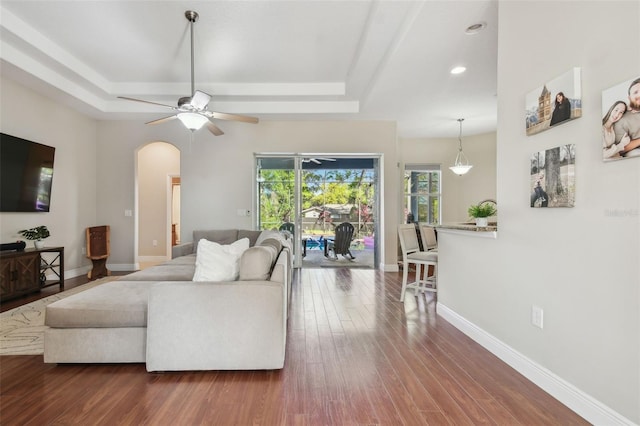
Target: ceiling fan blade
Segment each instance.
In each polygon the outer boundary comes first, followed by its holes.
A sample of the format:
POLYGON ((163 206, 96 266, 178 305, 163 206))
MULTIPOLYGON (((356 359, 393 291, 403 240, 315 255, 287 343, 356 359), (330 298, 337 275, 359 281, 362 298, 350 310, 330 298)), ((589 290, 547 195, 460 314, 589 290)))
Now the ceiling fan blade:
POLYGON ((330 161, 334 162, 337 160, 333 158, 328 158, 320 157, 317 159, 324 161, 330 161))
POLYGON ((259 122, 258 118, 248 116, 233 114, 217 112, 211 111, 213 118, 225 120, 239 121, 248 123, 252 123, 254 124, 259 122))
POLYGON ((118 96, 119 99, 121 99, 138 102, 150 104, 170 108, 176 110, 177 108, 173 106, 168 105, 150 101, 142 100, 134 98, 125 97, 121 96, 118 96))
POLYGON ((208 94, 199 90, 196 90, 192 97, 190 104, 195 108, 199 110, 204 109, 208 104, 211 99, 211 95, 208 94))
POLYGON ((175 119, 176 117, 177 119, 177 115, 174 115, 170 116, 162 118, 147 122, 147 123, 144 124, 158 124, 175 119))
POLYGON ((319 165, 320 163, 321 165, 321 162, 314 158, 311 158, 310 161, 314 163, 319 165))
POLYGON ((211 133, 215 135, 215 136, 219 136, 224 134, 224 132, 218 127, 210 121, 208 122, 207 123, 207 127, 211 133))

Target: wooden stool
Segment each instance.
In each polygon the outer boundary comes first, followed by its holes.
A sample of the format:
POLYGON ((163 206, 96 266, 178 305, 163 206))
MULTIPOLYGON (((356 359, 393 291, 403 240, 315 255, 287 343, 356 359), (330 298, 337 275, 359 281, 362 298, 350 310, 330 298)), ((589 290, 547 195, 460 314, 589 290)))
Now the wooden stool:
POLYGON ((93 268, 88 274, 88 279, 91 280, 111 275, 110 271, 107 269, 106 264, 107 259, 110 253, 110 227, 108 226, 99 226, 87 228, 86 231, 87 258, 91 259, 93 263, 93 268))

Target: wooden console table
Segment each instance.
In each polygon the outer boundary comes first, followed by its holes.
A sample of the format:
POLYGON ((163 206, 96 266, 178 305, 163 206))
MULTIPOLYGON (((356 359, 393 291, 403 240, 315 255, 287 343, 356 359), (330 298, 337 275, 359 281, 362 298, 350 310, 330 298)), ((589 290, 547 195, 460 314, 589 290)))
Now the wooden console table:
POLYGON ((60 285, 60 291, 64 291, 64 247, 46 247, 39 249, 31 248, 20 251, 0 251, 0 299, 5 300, 38 291, 43 288, 55 285, 60 285), (54 279, 47 279, 47 274, 54 275, 54 279))

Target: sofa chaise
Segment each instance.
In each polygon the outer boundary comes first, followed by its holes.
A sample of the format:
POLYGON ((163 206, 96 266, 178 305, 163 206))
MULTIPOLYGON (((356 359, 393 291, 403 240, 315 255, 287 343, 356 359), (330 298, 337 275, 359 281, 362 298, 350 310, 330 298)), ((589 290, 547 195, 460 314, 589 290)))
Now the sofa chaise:
POLYGON ((290 241, 276 231, 234 230, 194 231, 194 242, 174 247, 172 259, 162 264, 124 276, 118 280, 106 283, 57 301, 47 306, 45 311, 44 358, 45 363, 146 363, 147 371, 279 369, 284 365, 287 323, 292 269, 290 241), (241 252, 238 263, 238 279, 218 281, 193 280, 202 266, 201 244, 212 242, 229 247, 244 242, 249 239, 249 248, 241 252))

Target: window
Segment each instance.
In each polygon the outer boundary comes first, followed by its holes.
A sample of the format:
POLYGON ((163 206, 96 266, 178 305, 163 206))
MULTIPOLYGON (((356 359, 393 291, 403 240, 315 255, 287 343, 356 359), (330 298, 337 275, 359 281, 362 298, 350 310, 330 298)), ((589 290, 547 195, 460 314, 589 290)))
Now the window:
POLYGON ((403 191, 405 200, 404 211, 406 221, 417 222, 423 222, 431 224, 440 224, 441 196, 441 173, 439 165, 421 164, 406 164, 404 172, 403 191))

